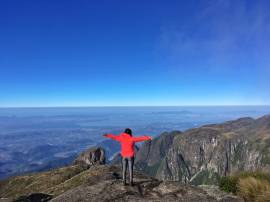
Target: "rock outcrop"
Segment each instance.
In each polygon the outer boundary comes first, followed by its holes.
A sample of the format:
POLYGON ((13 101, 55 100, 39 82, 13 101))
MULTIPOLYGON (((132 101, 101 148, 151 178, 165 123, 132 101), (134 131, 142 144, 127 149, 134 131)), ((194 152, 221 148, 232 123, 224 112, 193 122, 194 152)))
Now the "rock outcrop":
MULTIPOLYGON (((94 183, 89 182, 87 185, 83 185, 69 191, 59 196, 52 200, 53 202, 70 201, 138 201, 167 201, 165 202, 174 201, 217 201, 217 198, 209 195, 202 189, 192 186, 185 185, 177 182, 162 182, 139 173, 135 171, 135 184, 133 187, 127 186, 123 186, 120 179, 120 169, 117 167, 107 167, 105 168, 101 168, 109 171, 100 173, 100 179, 98 182, 94 183)), ((232 201, 241 201, 243 200, 230 195, 225 196, 232 201)))
POLYGON ((95 202, 112 201, 165 201, 163 202, 177 201, 194 202, 198 201, 203 202, 226 201, 234 202, 243 200, 229 194, 212 194, 201 188, 177 182, 163 182, 145 175, 137 171, 134 174, 134 186, 123 186, 121 179, 121 171, 120 166, 100 165, 94 165, 89 168, 78 173, 79 166, 77 165, 72 166, 46 172, 26 176, 14 177, 0 184, 1 191, 0 194, 0 198, 8 198, 11 200, 26 199, 31 202, 31 199, 38 196, 44 199, 52 198, 51 202, 68 202, 91 201, 95 202))
POLYGON ((105 164, 105 150, 103 148, 99 147, 93 147, 95 148, 91 148, 81 153, 75 160, 73 164, 76 165, 80 165, 90 167, 88 166, 96 165, 100 165, 105 164))

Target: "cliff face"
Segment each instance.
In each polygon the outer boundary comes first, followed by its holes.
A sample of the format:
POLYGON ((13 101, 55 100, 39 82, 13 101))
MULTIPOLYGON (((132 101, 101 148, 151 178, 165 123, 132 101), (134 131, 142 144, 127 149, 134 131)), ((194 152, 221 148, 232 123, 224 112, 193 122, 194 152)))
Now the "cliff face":
POLYGON ((157 174, 157 170, 159 167, 162 160, 166 155, 173 142, 174 137, 182 133, 179 131, 174 131, 170 133, 166 133, 161 134, 158 138, 156 138, 151 141, 149 141, 145 142, 136 154, 135 163, 135 167, 139 170, 141 170, 148 174, 152 176, 156 176, 157 174))
MULTIPOLYGON (((173 135, 172 142, 169 147, 164 150, 165 155, 161 158, 158 157, 156 162, 160 161, 158 164, 154 173, 149 173, 149 169, 154 161, 153 157, 149 153, 146 158, 147 165, 142 170, 147 173, 151 174, 159 179, 187 182, 194 184, 216 184, 220 176, 225 176, 238 171, 262 169, 266 170, 270 168, 270 116, 265 116, 258 119, 244 118, 220 124, 207 125, 202 127, 193 129, 173 135)), ((144 152, 150 150, 154 154, 159 153, 161 147, 151 150, 151 143, 145 143, 142 148, 144 152)), ((157 138, 154 142, 165 141, 163 136, 157 138)))

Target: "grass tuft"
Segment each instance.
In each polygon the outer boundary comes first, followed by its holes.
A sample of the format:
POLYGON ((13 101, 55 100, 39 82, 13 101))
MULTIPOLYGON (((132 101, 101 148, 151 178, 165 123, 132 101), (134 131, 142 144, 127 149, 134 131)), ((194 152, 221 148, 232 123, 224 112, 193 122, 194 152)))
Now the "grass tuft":
POLYGON ((221 190, 228 192, 230 192, 242 197, 245 201, 250 202, 270 202, 270 173, 263 172, 259 171, 254 171, 256 172, 243 172, 236 174, 232 176, 222 177, 219 184, 221 190))
POLYGON ((261 179, 257 179, 253 177, 249 177, 245 178, 239 179, 238 186, 238 195, 244 198, 245 201, 252 202, 265 202, 270 201, 270 185, 269 181, 261 179))

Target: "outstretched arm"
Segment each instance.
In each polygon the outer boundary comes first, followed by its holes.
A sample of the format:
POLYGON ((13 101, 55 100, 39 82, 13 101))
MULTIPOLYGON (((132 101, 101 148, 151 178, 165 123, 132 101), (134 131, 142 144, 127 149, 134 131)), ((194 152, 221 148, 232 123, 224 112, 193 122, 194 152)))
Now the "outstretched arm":
POLYGON ((153 138, 150 136, 140 136, 138 137, 134 137, 132 138, 134 142, 140 142, 143 141, 150 140, 153 138))
POLYGON ((117 141, 120 141, 120 137, 116 135, 110 134, 104 134, 103 136, 107 138, 109 138, 113 139, 117 141))

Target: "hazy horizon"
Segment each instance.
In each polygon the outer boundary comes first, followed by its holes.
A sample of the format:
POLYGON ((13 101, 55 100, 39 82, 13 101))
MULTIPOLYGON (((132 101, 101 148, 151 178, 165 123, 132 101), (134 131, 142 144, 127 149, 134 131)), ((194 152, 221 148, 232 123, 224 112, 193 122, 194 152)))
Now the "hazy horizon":
POLYGON ((247 105, 243 104, 235 105, 226 105, 210 104, 208 105, 91 105, 93 106, 89 105, 90 106, 85 105, 79 106, 81 105, 68 106, 70 105, 64 106, 66 105, 60 106, 62 105, 56 106, 16 106, 0 106, 0 109, 11 108, 93 108, 98 107, 96 108, 103 107, 143 107, 258 107, 266 107, 270 106, 270 104, 259 104, 247 105))
POLYGON ((193 111, 202 112, 206 112, 210 113, 219 111, 222 113, 223 111, 227 112, 231 112, 235 113, 244 112, 251 113, 251 117, 253 112, 259 113, 262 115, 267 112, 270 113, 270 105, 206 105, 202 106, 198 105, 184 105, 182 106, 70 106, 38 107, 0 107, 0 116, 11 115, 17 115, 18 113, 22 115, 26 114, 30 114, 33 112, 34 114, 45 115, 47 114, 52 115, 57 115, 57 113, 62 113, 66 115, 74 113, 78 115, 88 114, 94 112, 106 112, 110 113, 111 112, 115 113, 115 112, 119 113, 127 111, 132 111, 137 112, 145 110, 151 112, 159 111, 170 112, 176 112, 174 113, 193 111))
POLYGON ((101 144, 109 153, 109 157, 119 150, 119 145, 111 146, 102 135, 106 133, 120 134, 127 127, 132 128, 134 135, 150 135, 155 137, 163 133, 178 130, 182 131, 208 124, 214 124, 232 120, 244 117, 258 118, 267 114, 270 115, 270 106, 162 106, 142 107, 138 106, 136 107, 58 107, 36 108, 0 108, 0 179, 26 172, 30 172, 40 170, 44 170, 58 166, 64 165, 71 162, 78 153, 92 146, 101 144))

